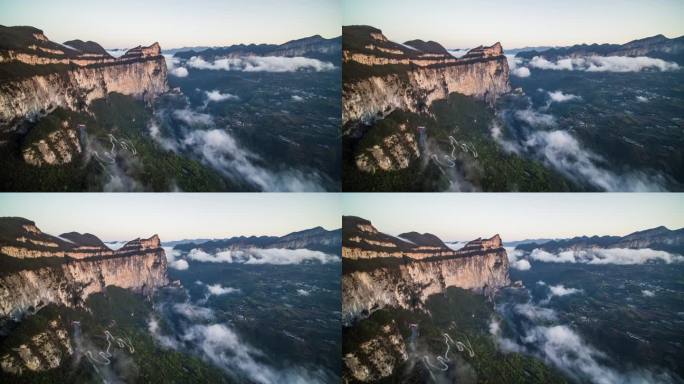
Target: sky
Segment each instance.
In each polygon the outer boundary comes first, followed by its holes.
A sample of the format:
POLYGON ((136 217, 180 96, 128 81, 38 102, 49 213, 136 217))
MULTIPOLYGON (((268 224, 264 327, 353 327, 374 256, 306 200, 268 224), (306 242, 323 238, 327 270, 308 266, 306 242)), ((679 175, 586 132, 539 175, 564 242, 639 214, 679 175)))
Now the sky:
POLYGON ((104 241, 125 241, 140 237, 149 237, 157 233, 163 241, 199 238, 222 238, 244 235, 271 235, 280 236, 295 231, 321 226, 329 230, 341 228, 341 208, 339 194, 331 193, 189 193, 185 194, 171 193, 1 193, 0 198, 0 216, 18 216, 34 221, 43 232, 54 235, 72 231, 93 233, 104 241))
POLYGON ((565 0, 561 1, 541 0, 418 0, 343 0, 342 16, 344 25, 370 25, 382 30, 391 41, 402 42, 413 39, 434 40, 449 48, 470 48, 480 45, 490 45, 499 41, 505 49, 544 45, 563 46, 584 43, 625 43, 635 39, 661 34, 671 38, 684 35, 684 0, 565 0))
POLYGON ((466 241, 481 237, 490 237, 498 233, 504 242, 536 238, 566 238, 585 235, 622 235, 663 225, 671 229, 684 228, 684 194, 654 193, 650 194, 632 193, 577 193, 567 194, 545 193, 447 193, 421 194, 384 193, 364 194, 346 193, 342 198, 342 208, 345 215, 357 216, 370 220, 378 230, 395 236, 401 233, 412 231, 433 233, 445 241, 466 241))
POLYGON ((283 43, 290 40, 318 34, 328 38, 339 36, 341 32, 341 4, 339 0, 257 0, 242 1, 232 0, 147 0, 143 1, 129 0, 106 1, 80 0, 1 0, 0 5, 0 24, 5 26, 28 25, 41 29, 51 40, 62 43, 72 39, 92 40, 97 42, 107 49, 126 48, 159 42, 163 49, 202 45, 219 46, 241 43, 283 43))

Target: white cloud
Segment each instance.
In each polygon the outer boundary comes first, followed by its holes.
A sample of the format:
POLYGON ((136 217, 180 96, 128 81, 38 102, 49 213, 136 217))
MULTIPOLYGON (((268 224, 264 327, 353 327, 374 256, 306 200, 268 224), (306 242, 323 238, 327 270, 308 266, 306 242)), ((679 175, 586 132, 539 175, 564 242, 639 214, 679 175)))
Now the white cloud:
POLYGON ((161 133, 160 128, 154 120, 150 120, 148 124, 148 129, 149 133, 153 140, 159 144, 163 148, 168 151, 177 152, 178 146, 175 140, 163 137, 161 133))
POLYGON ((310 294, 310 292, 306 290, 302 289, 297 289, 297 294, 299 294, 301 296, 309 296, 310 294))
POLYGON ((193 249, 188 254, 188 258, 194 260, 203 262, 226 263, 261 264, 287 265, 288 264, 300 264, 304 262, 317 262, 324 263, 340 262, 339 257, 321 252, 307 249, 289 249, 271 248, 267 249, 255 248, 241 250, 227 250, 218 252, 215 254, 210 254, 200 249, 193 249))
POLYGON ((205 91, 208 101, 213 102, 219 102, 229 100, 239 100, 238 96, 227 93, 224 94, 217 90, 213 90, 211 91, 205 91))
POLYGON ((653 297, 655 296, 655 292, 650 290, 642 290, 642 295, 645 297, 653 297))
POLYGON ((497 121, 493 120, 490 125, 490 133, 492 137, 502 148, 505 152, 519 154, 522 150, 520 146, 515 142, 507 140, 503 137, 503 132, 501 124, 497 121))
POLYGON ((180 62, 179 58, 174 57, 171 55, 164 55, 167 68, 169 74, 173 76, 180 77, 188 77, 188 71, 185 67, 179 66, 180 62))
POLYGON ((177 313, 182 315, 188 319, 193 321, 200 320, 210 320, 214 318, 214 311, 209 308, 198 306, 188 303, 179 303, 173 305, 173 310, 177 313))
POLYGON ((528 260, 524 259, 520 259, 510 264, 511 267, 515 269, 523 271, 531 269, 531 265, 528 260))
MULTIPOLYGON (((543 157, 545 161, 572 179, 588 182, 603 190, 610 191, 632 191, 636 192, 657 191, 662 191, 662 177, 658 175, 649 175, 636 171, 619 175, 600 167, 595 164, 604 160, 601 157, 581 148, 579 142, 566 131, 558 130, 546 131, 538 130, 529 135, 524 145, 543 157)), ((536 119, 533 117, 527 117, 528 123, 536 119)), ((533 112, 531 116, 542 115, 533 112)))
POLYGON ((242 180, 246 180, 264 191, 291 191, 295 192, 308 191, 323 191, 317 175, 314 171, 305 174, 298 170, 285 170, 278 172, 272 172, 258 166, 254 165, 254 161, 261 160, 258 156, 250 152, 236 142, 234 138, 224 130, 218 129, 211 129, 207 130, 195 130, 188 133, 183 140, 183 145, 189 148, 202 158, 208 164, 230 177, 238 176, 242 180))
POLYGON ((551 101, 560 103, 573 100, 577 100, 581 99, 581 97, 571 94, 566 94, 561 91, 554 91, 552 92, 548 92, 549 98, 550 96, 551 101))
POLYGON ((179 343, 174 339, 170 337, 161 334, 159 325, 158 321, 154 318, 150 318, 148 321, 148 330, 152 335, 155 340, 164 348, 177 349, 179 348, 179 343))
POLYGON ((660 261, 669 264, 675 262, 684 262, 684 256, 647 248, 643 249, 611 248, 605 249, 567 250, 554 254, 538 249, 533 250, 529 257, 533 259, 544 262, 567 263, 578 263, 602 265, 604 264, 627 265, 643 264, 651 262, 660 261))
POLYGON ((211 285, 207 285, 208 292, 212 295, 221 295, 233 293, 238 293, 242 290, 236 288, 228 287, 224 287, 220 284, 215 284, 211 285))
POLYGON ((295 101, 300 102, 304 100, 304 98, 300 96, 296 95, 292 95, 292 97, 291 97, 293 101, 295 101))
POLYGON ((680 69, 679 65, 676 63, 654 58, 647 57, 601 56, 591 56, 575 58, 566 58, 553 62, 539 56, 536 56, 529 61, 528 65, 535 68, 553 70, 585 71, 588 72, 638 72, 646 69, 650 70, 667 71, 675 71, 680 69))
POLYGON ((180 251, 173 249, 173 247, 163 247, 166 256, 167 262, 168 267, 173 269, 180 270, 186 270, 190 267, 187 261, 183 259, 178 259, 180 256, 180 251))
POLYGON ((515 115, 517 119, 525 122, 530 125, 534 127, 541 126, 556 126, 556 120, 553 115, 541 113, 530 108, 522 110, 515 111, 515 115))
POLYGON ((218 59, 213 62, 209 62, 198 56, 194 56, 188 60, 186 64, 190 67, 200 69, 233 71, 256 72, 294 72, 302 70, 321 71, 327 71, 334 70, 335 66, 331 63, 322 61, 315 59, 302 57, 256 56, 251 56, 236 58, 228 58, 218 59))
POLYGON ((636 100, 639 102, 645 103, 649 101, 650 100, 646 97, 642 96, 636 96, 636 100))
POLYGON ((211 115, 202 113, 196 112, 188 108, 182 109, 174 110, 173 117, 184 122, 189 125, 213 125, 214 121, 211 115))
POLYGON ((564 296, 568 295, 582 292, 582 290, 581 289, 571 288, 566 288, 564 285, 560 284, 561 285, 549 286, 549 287, 553 296, 564 296))
POLYGON ((510 72, 510 74, 514 76, 523 78, 528 77, 531 75, 530 71, 527 67, 521 66, 523 64, 523 60, 512 55, 505 55, 508 61, 510 72))
POLYGON ((540 320, 547 321, 556 320, 557 316, 554 310, 547 308, 537 306, 531 303, 526 303, 524 304, 516 304, 513 308, 515 312, 526 317, 527 319, 532 320, 540 320))

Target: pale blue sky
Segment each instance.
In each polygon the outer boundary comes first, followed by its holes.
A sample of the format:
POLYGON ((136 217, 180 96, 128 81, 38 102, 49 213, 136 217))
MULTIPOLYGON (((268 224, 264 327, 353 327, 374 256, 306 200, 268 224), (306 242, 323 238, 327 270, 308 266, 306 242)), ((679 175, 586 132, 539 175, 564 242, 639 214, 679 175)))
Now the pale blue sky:
POLYGON ((128 48, 142 44, 147 45, 157 41, 165 48, 201 45, 228 45, 238 43, 282 43, 289 40, 318 34, 329 38, 341 35, 341 4, 339 0, 251 0, 247 1, 229 0, 147 0, 143 1, 127 0, 106 1, 92 0, 2 0, 0 4, 0 24, 8 26, 29 25, 42 29, 49 38, 60 43, 72 39, 93 40, 108 48, 128 48))
POLYGON ((0 198, 0 216, 18 216, 33 220, 42 231, 54 235, 72 231, 93 233, 105 241, 128 240, 138 237, 148 237, 156 233, 165 241, 204 237, 219 238, 243 235, 282 235, 295 231, 320 226, 330 230, 341 228, 341 203, 339 193, 234 193, 208 194, 144 193, 74 193, 70 194, 48 193, 41 194, 27 193, 1 193, 0 198))
POLYGON ((365 24, 382 29, 386 36, 393 41, 402 42, 412 39, 434 40, 450 48, 468 48, 483 44, 492 44, 499 40, 505 49, 542 45, 569 45, 583 43, 620 43, 661 33, 671 38, 684 35, 684 1, 680 0, 520 0, 421 0, 343 0, 342 16, 344 25, 365 24))
POLYGON ((625 235, 635 231, 664 225, 671 229, 684 227, 684 194, 655 193, 651 194, 627 193, 560 194, 546 193, 527 194, 509 193, 484 193, 386 194, 377 193, 373 194, 343 194, 343 214, 358 216, 371 220, 380 231, 394 235, 409 231, 430 232, 445 240, 470 240, 480 237, 489 237, 499 232, 505 242, 531 238, 562 238, 583 235, 625 235))

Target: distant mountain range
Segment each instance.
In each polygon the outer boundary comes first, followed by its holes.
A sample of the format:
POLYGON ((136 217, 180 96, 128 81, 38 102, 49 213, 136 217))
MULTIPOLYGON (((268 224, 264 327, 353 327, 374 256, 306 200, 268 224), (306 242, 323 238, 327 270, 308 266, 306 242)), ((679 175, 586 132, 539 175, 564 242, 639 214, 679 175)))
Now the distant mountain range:
POLYGON ((531 251, 535 249, 541 249, 548 252, 555 253, 560 251, 572 249, 574 250, 596 248, 631 248, 635 249, 648 248, 683 254, 684 252, 684 228, 671 230, 663 226, 654 228, 635 232, 625 236, 588 236, 575 237, 570 239, 554 240, 548 241, 541 244, 536 242, 520 244, 515 248, 525 251, 531 251))
POLYGON ((280 45, 272 44, 240 44, 223 47, 202 48, 176 51, 174 56, 183 59, 189 59, 194 56, 201 57, 206 60, 211 60, 220 57, 263 56, 274 56, 293 57, 298 56, 312 58, 335 63, 340 61, 342 46, 342 36, 329 39, 324 38, 318 35, 308 37, 289 41, 280 45))
POLYGON ((646 56, 672 61, 680 63, 684 63, 684 36, 670 39, 661 34, 658 35, 631 41, 624 44, 581 44, 568 47, 554 48, 543 50, 533 50, 516 53, 516 57, 531 59, 536 56, 541 56, 548 60, 557 60, 561 58, 590 56, 594 55, 603 56, 627 56, 631 57, 646 56))
POLYGON ((174 249, 187 252, 193 249, 200 249, 206 252, 214 253, 220 250, 233 249, 258 248, 310 249, 336 255, 340 253, 342 240, 341 229, 331 230, 327 230, 321 227, 317 227, 295 232, 282 236, 243 236, 221 239, 180 242, 175 245, 174 249))

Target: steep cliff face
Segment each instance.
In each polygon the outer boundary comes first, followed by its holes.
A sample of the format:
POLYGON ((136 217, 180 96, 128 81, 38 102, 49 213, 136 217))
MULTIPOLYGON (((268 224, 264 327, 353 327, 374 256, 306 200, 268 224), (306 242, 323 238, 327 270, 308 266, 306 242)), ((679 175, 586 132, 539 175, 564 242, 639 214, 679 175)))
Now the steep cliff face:
POLYGON ((378 232, 368 221, 357 218, 347 218, 343 223, 344 234, 343 241, 343 262, 346 266, 342 279, 343 302, 342 307, 343 322, 348 325, 355 320, 366 316, 374 310, 389 306, 409 309, 422 307, 428 296, 443 292, 449 287, 457 287, 467 289, 495 289, 509 284, 508 261, 506 252, 498 235, 486 240, 477 239, 468 243, 463 249, 451 250, 436 243, 432 234, 425 234, 418 236, 412 233, 411 238, 429 241, 428 245, 409 243, 378 232), (352 224, 357 228, 347 228, 352 224))
MULTIPOLYGON (((107 286, 112 285, 148 294, 156 288, 167 284, 167 267, 165 255, 159 239, 156 235, 148 239, 135 239, 116 251, 92 244, 81 244, 43 234, 31 221, 17 218, 0 218, 0 227, 2 231, 0 254, 6 260, 31 258, 34 263, 39 263, 50 256, 54 262, 43 264, 33 264, 29 267, 22 267, 22 263, 11 271, 3 271, 0 275, 0 325, 8 320, 21 318, 25 313, 35 311, 49 303, 54 303, 67 306, 78 306, 91 294, 103 291, 107 286)), ((73 233, 69 237, 83 239, 92 237, 73 233)))
POLYGON ((115 92, 145 99, 151 99, 167 90, 167 68, 158 43, 145 47, 139 47, 132 49, 120 58, 114 58, 108 55, 96 54, 89 51, 83 52, 60 45, 50 48, 43 47, 46 38, 42 33, 33 35, 33 39, 21 40, 13 47, 0 46, 0 68, 11 73, 0 85, 0 125, 8 124, 20 118, 37 116, 59 107, 75 110, 79 110, 89 105, 92 100, 105 97, 108 93, 115 92))
POLYGON ((430 44, 411 42, 415 47, 390 42, 379 30, 368 27, 354 27, 343 27, 343 64, 347 73, 354 74, 347 77, 343 85, 343 124, 352 121, 366 121, 385 115, 395 109, 401 109, 414 112, 422 111, 436 100, 445 98, 451 93, 456 92, 490 101, 495 100, 497 96, 510 90, 508 65, 499 42, 490 47, 479 47, 472 50, 462 58, 458 59, 443 53, 444 49, 436 46, 434 42, 430 44), (428 51, 422 52, 416 47, 423 47, 428 51))

